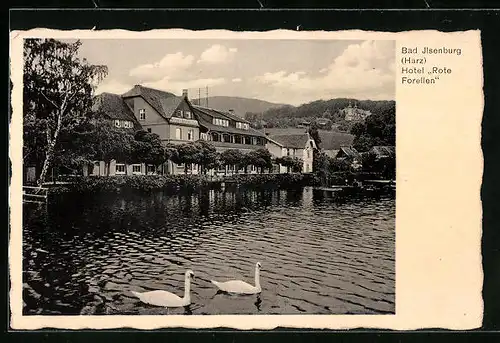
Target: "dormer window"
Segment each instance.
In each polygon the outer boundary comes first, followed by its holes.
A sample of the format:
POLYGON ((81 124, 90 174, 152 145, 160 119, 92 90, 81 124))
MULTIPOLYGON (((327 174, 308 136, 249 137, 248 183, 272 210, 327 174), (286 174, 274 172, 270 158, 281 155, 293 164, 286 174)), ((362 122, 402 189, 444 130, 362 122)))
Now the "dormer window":
POLYGON ((185 118, 190 119, 192 118, 191 113, 190 111, 184 111, 185 117, 185 118))
POLYGON ((229 126, 229 121, 227 120, 222 119, 218 118, 213 118, 213 124, 215 125, 227 127, 229 126))
POLYGON ((249 126, 247 123, 237 122, 236 123, 236 128, 241 129, 248 130, 249 126))
POLYGON ((121 126, 120 124, 121 124, 119 120, 114 120, 114 126, 118 128, 122 127, 121 126))
POLYGON ((145 109, 139 109, 139 120, 144 121, 146 118, 146 113, 145 109))

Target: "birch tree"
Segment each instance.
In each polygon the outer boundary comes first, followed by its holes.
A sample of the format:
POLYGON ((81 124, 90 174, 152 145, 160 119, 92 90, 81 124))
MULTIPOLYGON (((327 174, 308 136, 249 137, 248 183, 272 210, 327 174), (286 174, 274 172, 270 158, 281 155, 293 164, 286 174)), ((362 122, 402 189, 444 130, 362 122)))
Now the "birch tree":
POLYGON ((25 157, 32 151, 42 149, 44 153, 41 172, 36 182, 40 187, 44 182, 48 169, 52 164, 61 134, 64 130, 68 135, 77 127, 87 120, 91 111, 93 91, 97 85, 107 74, 107 67, 88 63, 87 59, 79 59, 78 52, 82 42, 78 41, 71 43, 58 41, 53 39, 27 39, 24 43, 24 72, 23 77, 24 83, 23 96, 24 118, 29 126, 25 132, 25 139, 30 143, 30 133, 38 137, 34 142, 35 146, 30 147, 25 144, 26 152, 25 157), (44 139, 40 141, 39 130, 43 130, 44 139))

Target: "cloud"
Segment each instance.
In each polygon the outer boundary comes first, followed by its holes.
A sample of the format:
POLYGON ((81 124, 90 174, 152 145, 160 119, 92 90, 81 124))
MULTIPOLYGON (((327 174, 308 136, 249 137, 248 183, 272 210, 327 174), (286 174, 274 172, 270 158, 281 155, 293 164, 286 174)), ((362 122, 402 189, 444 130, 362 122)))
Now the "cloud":
POLYGON ((132 86, 128 84, 122 83, 116 80, 112 79, 113 80, 106 81, 98 85, 98 86, 95 92, 97 96, 97 94, 105 93, 122 94, 126 92, 132 88, 132 86))
POLYGON ((190 55, 185 56, 181 51, 176 53, 165 55, 161 60, 152 64, 146 64, 140 65, 130 70, 129 75, 138 79, 142 82, 154 80, 165 77, 169 77, 171 78, 180 75, 194 63, 194 56, 190 55))
POLYGON ((169 91, 175 94, 180 94, 183 89, 196 89, 200 88, 211 87, 224 84, 227 81, 223 78, 207 78, 187 80, 173 80, 167 77, 157 81, 148 82, 144 83, 145 86, 153 88, 162 90, 169 91))
POLYGON ((302 71, 291 72, 283 71, 271 72, 255 77, 256 82, 270 86, 273 92, 274 100, 284 101, 289 103, 301 101, 305 102, 320 99, 328 99, 338 97, 355 97, 361 99, 395 99, 395 44, 391 41, 366 41, 359 44, 350 45, 326 67, 319 70, 319 76, 308 76, 302 71))
POLYGON ((201 53, 200 59, 196 63, 201 63, 214 64, 228 62, 232 60, 234 56, 237 51, 237 48, 228 48, 222 45, 215 44, 201 53))
POLYGON ((240 78, 233 78, 231 81, 235 83, 242 82, 242 79, 240 78))

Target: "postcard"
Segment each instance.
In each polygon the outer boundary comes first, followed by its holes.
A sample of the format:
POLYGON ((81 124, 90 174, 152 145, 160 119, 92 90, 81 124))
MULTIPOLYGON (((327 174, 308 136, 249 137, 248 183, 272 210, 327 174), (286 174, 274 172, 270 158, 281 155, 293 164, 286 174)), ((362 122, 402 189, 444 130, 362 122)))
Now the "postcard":
POLYGON ((254 32, 165 30, 143 32, 78 30, 70 31, 41 29, 10 32, 11 86, 10 158, 13 170, 10 181, 10 328, 17 329, 204 328, 269 329, 277 328, 340 329, 370 328, 404 330, 432 328, 469 329, 481 327, 483 313, 481 250, 481 188, 483 160, 480 144, 483 106, 483 76, 480 31, 449 32, 287 31, 254 32))

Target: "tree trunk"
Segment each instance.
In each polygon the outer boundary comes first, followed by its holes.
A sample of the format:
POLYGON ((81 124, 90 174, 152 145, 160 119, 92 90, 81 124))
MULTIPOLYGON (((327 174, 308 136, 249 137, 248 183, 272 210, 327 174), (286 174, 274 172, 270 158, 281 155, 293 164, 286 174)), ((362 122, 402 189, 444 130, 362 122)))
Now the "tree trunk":
POLYGON ((184 165, 184 172, 186 176, 188 173, 188 165, 186 162, 184 165))
MULTIPOLYGON (((49 143, 42 169, 37 184, 40 188, 43 185, 48 169, 49 166, 54 154, 56 140, 55 136, 49 143)), ((58 134, 58 131, 55 132, 58 134)))

